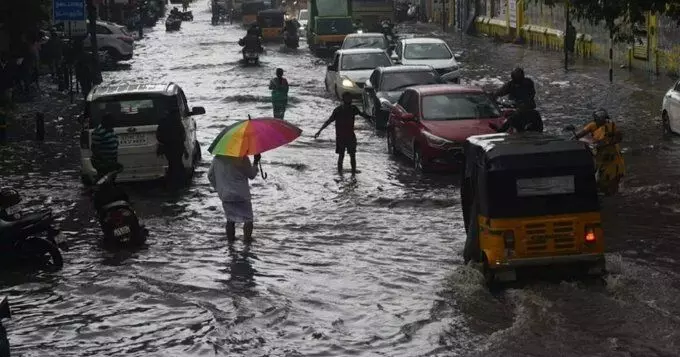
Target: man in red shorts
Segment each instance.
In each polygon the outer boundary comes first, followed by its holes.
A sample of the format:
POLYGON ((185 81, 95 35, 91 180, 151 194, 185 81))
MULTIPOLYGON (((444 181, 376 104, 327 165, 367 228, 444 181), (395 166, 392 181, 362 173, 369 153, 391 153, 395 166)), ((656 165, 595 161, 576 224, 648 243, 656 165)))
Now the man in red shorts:
POLYGON ((330 117, 313 137, 318 138, 322 131, 333 122, 335 122, 336 134, 336 153, 339 155, 337 165, 338 172, 342 174, 343 165, 345 150, 349 154, 352 171, 352 174, 356 174, 356 151, 357 141, 354 129, 355 116, 359 115, 365 118, 369 118, 369 116, 359 110, 357 106, 353 105, 350 93, 343 93, 342 98, 343 104, 335 108, 330 117))

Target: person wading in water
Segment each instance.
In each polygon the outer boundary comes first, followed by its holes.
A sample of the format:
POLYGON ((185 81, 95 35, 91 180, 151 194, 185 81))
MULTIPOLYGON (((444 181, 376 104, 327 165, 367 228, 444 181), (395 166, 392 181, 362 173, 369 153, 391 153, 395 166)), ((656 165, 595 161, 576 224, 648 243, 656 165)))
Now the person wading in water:
POLYGON ((354 129, 355 116, 359 115, 367 119, 370 117, 359 110, 357 106, 353 105, 351 94, 345 92, 342 96, 343 104, 335 108, 330 117, 322 126, 315 135, 315 140, 319 136, 324 129, 335 121, 336 135, 336 153, 339 155, 337 165, 338 173, 342 174, 343 170, 343 165, 345 150, 349 155, 353 175, 357 173, 356 164, 356 153, 357 141, 354 129))
POLYGON ((274 117, 280 119, 284 119, 284 117, 288 101, 288 94, 289 86, 287 80, 283 76, 284 71, 280 68, 276 68, 276 78, 274 78, 270 81, 269 88, 271 91, 272 96, 273 112, 274 117))

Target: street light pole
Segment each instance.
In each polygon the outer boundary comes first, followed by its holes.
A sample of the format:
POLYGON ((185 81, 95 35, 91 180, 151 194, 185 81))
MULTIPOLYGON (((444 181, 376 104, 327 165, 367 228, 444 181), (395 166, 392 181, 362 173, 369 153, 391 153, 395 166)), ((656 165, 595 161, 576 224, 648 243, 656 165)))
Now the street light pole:
POLYGON ((613 81, 613 32, 610 28, 609 41, 609 80, 611 84, 613 81))
MULTIPOLYGON (((101 74, 100 70, 98 44, 97 38, 96 23, 97 17, 96 8, 93 0, 87 0, 87 6, 89 25, 88 31, 90 36, 91 42, 90 40, 92 51, 92 64, 93 78, 97 79, 102 77, 99 75, 101 74)), ((98 80, 95 80, 95 84, 99 84, 98 80)))

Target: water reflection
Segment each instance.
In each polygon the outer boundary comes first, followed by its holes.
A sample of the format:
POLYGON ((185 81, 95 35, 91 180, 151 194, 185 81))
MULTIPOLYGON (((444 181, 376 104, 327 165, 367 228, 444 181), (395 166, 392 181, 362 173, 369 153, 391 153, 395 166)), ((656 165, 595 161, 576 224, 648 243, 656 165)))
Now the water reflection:
POLYGON ((251 259, 258 259, 251 251, 251 246, 248 242, 241 251, 237 250, 233 244, 229 244, 228 248, 229 258, 228 268, 219 270, 225 274, 229 274, 229 278, 223 281, 227 286, 229 292, 239 296, 248 297, 253 297, 257 295, 256 288, 257 284, 254 277, 257 272, 252 265, 251 259))

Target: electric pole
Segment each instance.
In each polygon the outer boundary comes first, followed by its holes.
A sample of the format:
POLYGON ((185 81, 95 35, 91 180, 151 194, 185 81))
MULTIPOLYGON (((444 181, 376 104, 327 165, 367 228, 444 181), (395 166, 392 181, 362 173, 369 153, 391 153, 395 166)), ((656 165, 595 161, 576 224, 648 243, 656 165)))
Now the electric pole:
POLYGON ((87 0, 86 2, 89 25, 88 30, 90 37, 91 41, 92 59, 92 73, 94 80, 93 79, 94 84, 99 84, 101 76, 99 60, 99 51, 98 47, 96 26, 97 14, 95 5, 93 0, 87 0))

